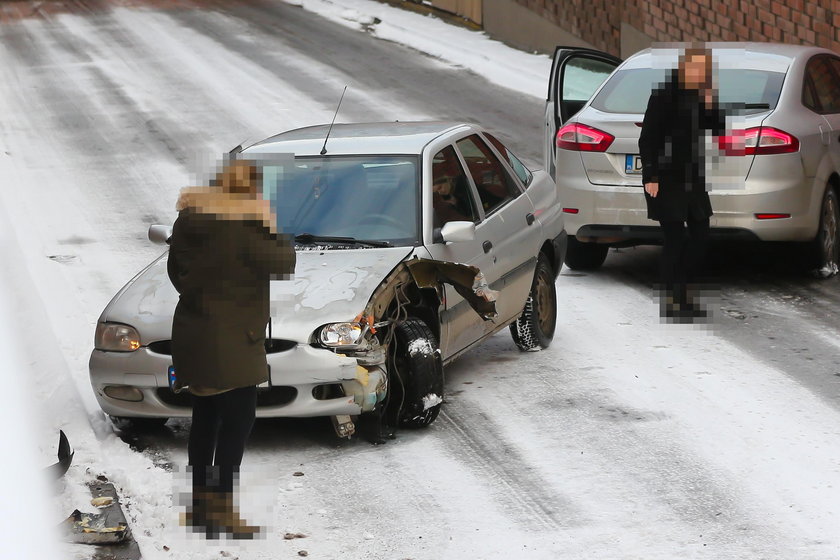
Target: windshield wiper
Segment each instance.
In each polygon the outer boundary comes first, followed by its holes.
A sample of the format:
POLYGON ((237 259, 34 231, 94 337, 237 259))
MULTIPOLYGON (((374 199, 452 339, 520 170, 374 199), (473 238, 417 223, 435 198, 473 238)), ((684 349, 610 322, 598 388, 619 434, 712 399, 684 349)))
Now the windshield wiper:
POLYGON ((318 243, 332 243, 354 245, 364 245, 372 247, 392 247, 391 243, 387 241, 357 239, 353 237, 329 236, 322 236, 309 233, 302 233, 295 236, 295 241, 301 243, 307 244, 318 243))

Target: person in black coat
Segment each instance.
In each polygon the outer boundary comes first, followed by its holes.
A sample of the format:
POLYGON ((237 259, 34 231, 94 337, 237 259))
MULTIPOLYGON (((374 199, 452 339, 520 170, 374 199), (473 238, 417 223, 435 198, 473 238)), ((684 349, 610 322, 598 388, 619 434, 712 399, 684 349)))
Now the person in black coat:
POLYGON ((667 81, 655 88, 649 99, 643 122, 639 143, 644 187, 649 219, 659 221, 663 234, 662 281, 665 292, 665 315, 671 317, 704 317, 704 312, 689 298, 687 286, 700 278, 709 232, 709 219, 713 214, 705 180, 703 158, 706 129, 716 136, 724 134, 725 122, 724 114, 717 104, 712 86, 712 53, 705 49, 687 49, 667 81))
POLYGON ((253 538, 260 531, 240 518, 233 505, 234 478, 243 457, 245 443, 253 425, 256 411, 257 386, 269 378, 265 347, 265 330, 269 317, 269 280, 288 278, 295 266, 295 253, 290 241, 276 232, 276 219, 267 200, 261 200, 261 172, 255 164, 244 161, 234 161, 221 172, 210 187, 193 187, 182 190, 177 207, 179 215, 173 227, 168 258, 168 276, 181 297, 173 315, 172 354, 175 377, 174 389, 186 388, 193 394, 193 410, 188 447, 188 458, 193 477, 193 504, 183 519, 184 524, 204 531, 207 536, 216 538, 221 531, 237 538, 253 538))

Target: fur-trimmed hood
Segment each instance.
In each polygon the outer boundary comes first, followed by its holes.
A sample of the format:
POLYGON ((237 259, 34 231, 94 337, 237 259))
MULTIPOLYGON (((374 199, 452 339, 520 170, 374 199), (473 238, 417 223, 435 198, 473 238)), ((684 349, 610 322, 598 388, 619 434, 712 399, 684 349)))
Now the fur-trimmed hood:
POLYGON ((219 188, 209 187, 187 187, 181 190, 176 206, 176 210, 181 211, 189 209, 199 214, 211 215, 221 220, 257 220, 273 225, 274 220, 271 214, 269 202, 262 199, 256 199, 244 194, 229 193, 219 188))

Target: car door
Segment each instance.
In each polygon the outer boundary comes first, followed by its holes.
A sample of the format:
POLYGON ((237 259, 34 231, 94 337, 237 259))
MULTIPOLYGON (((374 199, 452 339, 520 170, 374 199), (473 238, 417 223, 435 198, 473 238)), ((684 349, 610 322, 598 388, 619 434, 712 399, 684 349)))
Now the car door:
MULTIPOLYGON (((830 58, 824 55, 817 55, 808 60, 803 77, 801 104, 808 110, 794 112, 790 118, 791 129, 795 122, 796 137, 799 139, 803 168, 807 177, 814 178, 824 166, 826 158, 832 158, 835 166, 840 165, 840 154, 835 146, 840 146, 840 139, 835 138, 840 132, 840 123, 837 119, 840 108, 840 99, 834 89, 835 85, 832 73, 830 58), (832 118, 836 121, 832 127, 832 118)), ((822 197, 822 191, 815 196, 822 197)))
MULTIPOLYGON (((431 160, 431 182, 432 192, 431 203, 432 227, 436 233, 447 223, 453 221, 471 221, 478 227, 483 217, 465 167, 454 146, 450 144, 437 151, 431 160)), ((484 336, 488 329, 484 320, 474 311, 466 300, 450 284, 444 284, 445 303, 440 317, 441 323, 440 350, 445 361, 484 336)), ((492 263, 492 256, 483 250, 481 242, 477 237, 473 240, 445 243, 437 238, 427 248, 432 258, 438 260, 473 265, 488 274, 492 263)))
POLYGON ((822 84, 814 88, 819 99, 822 115, 830 126, 830 133, 823 135, 828 137, 826 143, 835 170, 840 172, 840 58, 828 55, 824 55, 826 66, 830 67, 831 71, 827 73, 822 84))
POLYGON ((555 179, 555 136, 560 126, 581 109, 599 87, 623 60, 604 52, 585 48, 558 46, 555 50, 549 81, 548 93, 545 107, 544 130, 544 169, 555 179))
POLYGON ((499 292, 496 304, 498 316, 495 322, 486 325, 489 333, 498 325, 509 322, 519 315, 522 310, 530 290, 536 264, 535 240, 539 235, 540 224, 535 219, 533 205, 516 179, 484 139, 476 133, 456 141, 456 147, 465 165, 485 217, 476 228, 476 240, 490 260, 484 273, 491 289, 499 292))

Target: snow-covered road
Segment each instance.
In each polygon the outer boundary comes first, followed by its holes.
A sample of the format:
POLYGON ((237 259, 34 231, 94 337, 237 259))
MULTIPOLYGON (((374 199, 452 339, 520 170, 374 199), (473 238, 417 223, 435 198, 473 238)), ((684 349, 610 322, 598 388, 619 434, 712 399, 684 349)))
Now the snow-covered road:
MULTIPOLYGON (((549 59, 513 51, 472 32, 366 0, 303 0, 302 7, 271 0, 239 2, 78 2, 49 4, 14 2, 0 7, 0 223, 3 330, 20 359, 0 358, 3 379, 32 396, 33 430, 52 434, 63 427, 77 450, 60 502, 48 508, 47 526, 86 503, 81 483, 103 473, 119 488, 146 559, 293 558, 300 549, 321 559, 715 559, 831 560, 840 557, 840 377, 837 278, 818 284, 764 264, 762 255, 722 254, 714 264, 725 278, 718 322, 712 330, 661 324, 649 290, 658 250, 650 248, 614 252, 601 272, 585 275, 565 271, 558 280, 560 324, 550 350, 520 355, 505 331, 447 369, 447 401, 440 419, 427 431, 401 433, 385 446, 336 441, 326 420, 273 420, 259 421, 246 456, 244 510, 272 530, 265 542, 213 545, 183 536, 172 502, 182 483, 170 468, 184 464, 187 422, 173 422, 166 432, 134 442, 140 453, 115 436, 95 403, 86 375, 96 318, 110 298, 128 279, 161 252, 145 239, 149 224, 173 222, 175 197, 182 186, 199 182, 215 158, 246 139, 254 141, 282 130, 329 120, 343 85, 350 85, 339 120, 473 119, 493 129, 530 163, 541 161, 542 78, 549 59), (283 540, 286 531, 309 535, 304 539, 283 540)), ((86 558, 83 547, 67 547, 65 558, 86 558)), ((35 545, 29 541, 14 558, 28 558, 35 545)))

